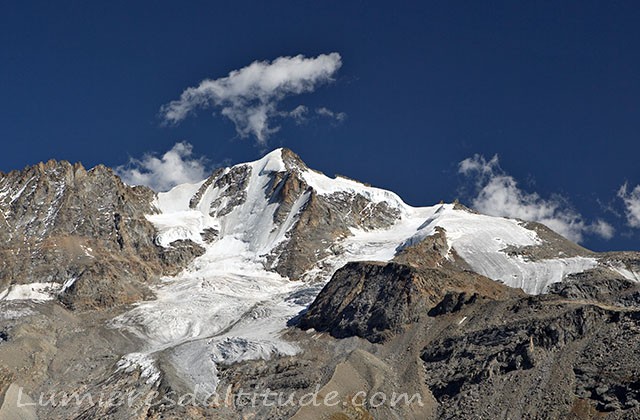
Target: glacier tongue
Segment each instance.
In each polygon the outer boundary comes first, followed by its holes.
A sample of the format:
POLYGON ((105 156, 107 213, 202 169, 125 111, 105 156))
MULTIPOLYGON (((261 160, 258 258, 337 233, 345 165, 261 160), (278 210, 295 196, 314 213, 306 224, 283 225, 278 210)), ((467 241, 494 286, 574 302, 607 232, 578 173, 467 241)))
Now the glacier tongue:
POLYGON ((166 351, 172 361, 181 365, 187 360, 200 362, 184 364, 181 369, 188 377, 199 378, 195 384, 214 386, 217 382, 215 363, 231 363, 236 361, 266 357, 273 353, 290 355, 297 353, 297 347, 279 338, 279 333, 289 319, 306 307, 290 298, 301 290, 310 287, 302 283, 291 282, 275 274, 262 270, 255 264, 247 263, 240 258, 235 260, 232 271, 244 271, 244 275, 227 272, 230 262, 219 264, 215 251, 204 254, 193 268, 172 279, 167 279, 165 284, 158 288, 156 300, 142 303, 132 310, 113 320, 112 325, 129 331, 143 339, 148 344, 143 351, 148 354, 166 351))
MULTIPOLYGON (((580 257, 527 261, 522 256, 506 254, 505 248, 535 246, 542 242, 536 233, 514 220, 486 216, 459 209, 450 204, 416 208, 407 205, 395 194, 342 178, 333 179, 302 166, 285 162, 279 148, 258 161, 225 169, 220 176, 227 176, 231 181, 183 185, 158 195, 156 206, 160 213, 147 216, 158 230, 157 243, 167 247, 175 240, 190 239, 204 246, 205 254, 195 260, 190 267, 175 277, 165 279, 156 291, 157 300, 140 303, 137 307, 113 320, 112 326, 125 329, 142 338, 147 344, 141 354, 149 356, 162 351, 192 385, 206 385, 212 393, 217 383, 217 365, 258 358, 267 358, 274 354, 290 355, 298 351, 295 345, 283 340, 280 335, 287 322, 306 308, 335 271, 348 261, 365 260, 389 261, 402 247, 434 234, 437 227, 444 228, 449 245, 478 273, 532 293, 542 293, 549 284, 562 280, 566 275, 595 267, 596 259, 580 257), (388 229, 348 228, 349 236, 326 241, 326 247, 335 251, 329 256, 317 259, 314 267, 303 276, 307 281, 294 282, 265 268, 268 254, 288 239, 301 211, 310 199, 311 191, 330 198, 337 193, 358 194, 373 203, 383 202, 398 211, 399 217, 388 229), (295 199, 285 218, 276 223, 275 213, 281 204, 268 195, 275 175, 295 171, 310 188, 295 199), (212 242, 205 241, 200 233, 209 228, 217 230, 219 236, 212 242)), ((149 360, 139 355, 126 359, 129 364, 136 360, 149 360)))

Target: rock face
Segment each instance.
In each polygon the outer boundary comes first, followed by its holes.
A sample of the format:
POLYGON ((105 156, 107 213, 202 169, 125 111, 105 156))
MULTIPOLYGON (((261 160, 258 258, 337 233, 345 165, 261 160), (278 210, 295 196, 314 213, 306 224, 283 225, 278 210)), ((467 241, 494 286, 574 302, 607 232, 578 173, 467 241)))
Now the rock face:
POLYGON ((161 275, 175 273, 203 251, 193 243, 176 243, 173 249, 165 249, 154 244, 155 229, 144 216, 155 211, 152 205, 155 193, 144 187, 128 187, 108 168, 100 165, 88 171, 79 164, 72 165, 67 162, 50 161, 0 176, 0 223, 5 226, 0 232, 0 290, 12 285, 30 283, 55 283, 63 285, 60 296, 62 302, 74 309, 106 307, 135 302, 151 296, 147 286, 151 280, 161 275))
POLYGON ((590 418, 597 413, 613 413, 615 418, 636 418, 640 409, 638 382, 640 375, 635 354, 640 336, 640 312, 590 303, 574 303, 548 298, 534 298, 509 303, 501 302, 488 303, 474 311, 465 311, 469 319, 458 330, 425 345, 421 357, 425 366, 427 382, 433 394, 440 403, 442 418, 456 418, 464 413, 481 413, 488 416, 506 415, 511 418, 560 418, 573 415, 577 418, 590 418))
POLYGON ((381 342, 411 323, 417 323, 427 317, 431 311, 453 311, 460 305, 485 299, 493 299, 511 294, 518 294, 515 290, 507 288, 481 276, 469 273, 461 275, 449 270, 438 268, 424 268, 420 269, 397 263, 353 262, 338 270, 300 320, 300 327, 304 329, 313 328, 319 331, 326 331, 338 338, 358 336, 373 342, 381 342), (460 304, 449 305, 450 300, 454 300, 460 304))
POLYGON ((467 270, 466 264, 454 253, 450 254, 444 230, 438 228, 436 233, 415 244, 403 246, 393 262, 352 262, 337 271, 300 320, 300 327, 304 329, 310 328, 331 333, 335 338, 358 336, 373 342, 380 342, 401 331, 406 325, 419 322, 431 314, 455 311, 463 305, 480 300, 501 298, 519 295, 518 291, 504 286, 467 270))
POLYGON ((595 301, 606 304, 624 307, 635 307, 640 306, 640 295, 637 283, 605 270, 593 270, 583 273, 571 275, 565 282, 555 284, 550 288, 549 292, 572 300, 584 300, 595 301))

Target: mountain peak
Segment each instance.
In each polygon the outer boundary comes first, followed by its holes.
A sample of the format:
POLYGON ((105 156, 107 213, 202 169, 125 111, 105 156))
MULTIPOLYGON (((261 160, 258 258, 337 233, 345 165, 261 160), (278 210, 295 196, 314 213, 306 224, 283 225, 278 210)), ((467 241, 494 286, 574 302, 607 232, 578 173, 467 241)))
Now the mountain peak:
POLYGON ((290 169, 294 167, 301 169, 308 169, 307 165, 304 162, 297 154, 290 149, 286 148, 280 148, 279 150, 281 154, 281 157, 287 168, 290 169))
POLYGON ((255 165, 261 173, 276 172, 298 172, 309 169, 307 166, 295 152, 287 148, 277 148, 268 153, 258 160, 254 162, 248 163, 251 165, 255 165))

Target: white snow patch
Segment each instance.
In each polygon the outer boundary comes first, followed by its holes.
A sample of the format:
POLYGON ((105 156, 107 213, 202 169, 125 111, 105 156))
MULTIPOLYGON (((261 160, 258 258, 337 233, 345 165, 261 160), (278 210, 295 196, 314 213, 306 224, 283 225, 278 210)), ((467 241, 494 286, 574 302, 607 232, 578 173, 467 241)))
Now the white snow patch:
POLYGON ((353 261, 388 261, 394 258, 400 249, 405 246, 409 238, 422 233, 425 237, 435 233, 434 228, 430 226, 426 229, 423 223, 439 211, 440 206, 436 206, 420 208, 412 208, 405 205, 404 212, 405 216, 387 229, 371 230, 351 229, 351 235, 336 243, 334 247, 338 249, 337 253, 320 262, 320 266, 325 266, 324 274, 319 268, 308 273, 307 277, 313 278, 321 274, 327 282, 334 272, 348 262, 353 261))
POLYGON ((329 195, 344 192, 355 194, 359 194, 367 198, 374 203, 386 202, 392 206, 402 208, 407 206, 398 195, 390 191, 368 186, 359 182, 342 177, 331 178, 322 173, 309 169, 301 172, 302 177, 306 183, 313 187, 316 192, 321 195, 329 195))
POLYGON ((611 264, 610 267, 612 269, 616 272, 621 275, 625 278, 632 281, 639 282, 640 282, 640 273, 630 270, 623 264, 616 264, 618 265, 611 264))
POLYGON ((527 262, 522 256, 510 256, 503 250, 509 246, 522 247, 540 244, 536 232, 525 228, 517 220, 482 215, 454 209, 450 206, 430 223, 434 226, 442 226, 445 230, 448 241, 455 250, 475 271, 492 279, 501 281, 509 286, 523 289, 526 293, 533 294, 543 293, 550 284, 561 281, 569 274, 582 272, 597 266, 597 260, 593 258, 578 257, 547 259, 527 262))
POLYGON ((64 293, 67 290, 76 282, 77 278, 78 277, 71 277, 64 283, 58 293, 60 294, 64 293))
POLYGON ((282 148, 278 148, 267 154, 264 157, 257 161, 252 163, 248 163, 248 165, 251 165, 260 169, 261 174, 265 174, 273 172, 282 172, 286 171, 286 167, 284 162, 282 158, 282 148))
POLYGON ((60 289, 61 285, 57 283, 31 283, 29 284, 17 284, 11 285, 1 293, 0 291, 0 301, 24 300, 41 301, 45 301, 52 300, 60 289))
POLYGON ((205 181, 194 184, 185 184, 177 186, 167 192, 158 194, 155 204, 160 213, 146 216, 149 221, 154 224, 158 232, 156 242, 163 247, 168 247, 173 242, 177 240, 191 240, 197 243, 202 243, 201 232, 207 228, 218 229, 218 223, 209 215, 207 211, 195 210, 189 208, 190 200, 197 192, 201 186, 205 181))
MULTIPOLYGON (((450 203, 431 207, 413 208, 406 206, 403 217, 389 229, 372 231, 352 230, 353 235, 343 240, 340 244, 343 248, 343 254, 326 259, 330 266, 337 267, 349 261, 361 261, 365 260, 386 261, 390 260, 403 248, 417 243, 436 233, 436 227, 444 228, 448 243, 471 267, 475 271, 492 279, 500 281, 512 287, 521 288, 526 292, 532 294, 543 293, 550 284, 561 281, 569 274, 581 272, 597 266, 597 259, 580 257, 547 259, 535 261, 528 261, 519 256, 510 256, 504 251, 508 246, 519 247, 538 245, 540 241, 536 232, 525 228, 517 220, 482 215, 455 209, 450 203)), ((318 274, 317 269, 313 274, 318 274)))
POLYGON ((93 249, 90 247, 86 247, 88 246, 81 245, 81 247, 83 250, 86 256, 91 258, 95 258, 93 254, 93 249))
POLYGON ((145 382, 147 384, 155 384, 160 379, 161 374, 158 368, 157 368, 155 360, 149 355, 141 353, 129 353, 121 358, 118 362, 116 371, 123 371, 126 373, 131 373, 136 370, 140 370, 141 377, 145 382))

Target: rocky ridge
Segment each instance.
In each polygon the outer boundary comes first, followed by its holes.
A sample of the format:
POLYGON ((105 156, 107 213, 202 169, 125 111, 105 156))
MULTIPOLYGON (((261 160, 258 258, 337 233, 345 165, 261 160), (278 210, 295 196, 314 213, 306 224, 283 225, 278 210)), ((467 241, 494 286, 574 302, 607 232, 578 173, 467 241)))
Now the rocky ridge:
POLYGON ((110 169, 100 165, 88 171, 80 164, 71 165, 67 162, 50 161, 0 176, 0 216, 5 227, 0 230, 0 289, 31 283, 52 283, 58 285, 59 299, 73 309, 105 308, 135 302, 154 296, 147 286, 158 276, 176 274, 203 250, 191 241, 176 242, 169 248, 163 248, 154 243, 155 229, 145 216, 155 211, 151 204, 155 193, 147 188, 126 186, 110 169))

